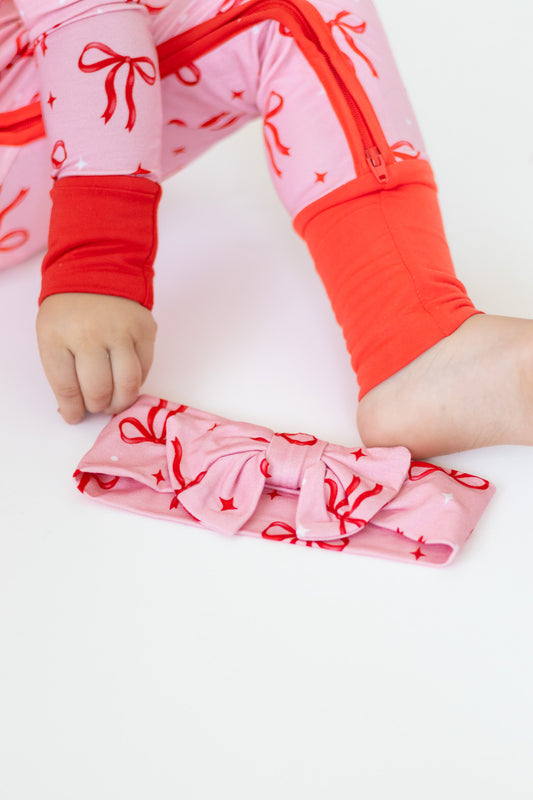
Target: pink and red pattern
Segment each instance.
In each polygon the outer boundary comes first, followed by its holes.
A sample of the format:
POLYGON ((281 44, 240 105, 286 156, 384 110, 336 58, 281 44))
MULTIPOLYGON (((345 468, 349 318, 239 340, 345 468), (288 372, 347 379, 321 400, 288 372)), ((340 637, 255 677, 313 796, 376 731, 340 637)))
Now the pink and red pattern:
POLYGON ((79 465, 74 476, 80 491, 96 500, 143 514, 231 534, 243 534, 296 544, 438 566, 448 564, 468 539, 495 490, 486 479, 412 459, 405 447, 356 449, 331 444, 306 434, 277 433, 258 425, 235 422, 200 410, 144 395, 125 413, 113 417, 79 465))

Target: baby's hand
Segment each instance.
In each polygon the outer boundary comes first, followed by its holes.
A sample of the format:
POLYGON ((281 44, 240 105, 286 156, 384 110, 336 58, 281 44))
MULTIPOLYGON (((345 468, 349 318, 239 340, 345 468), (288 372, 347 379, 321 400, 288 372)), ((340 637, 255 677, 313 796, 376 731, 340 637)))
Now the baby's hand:
POLYGON ((58 402, 59 411, 67 423, 77 423, 83 419, 85 411, 93 412, 119 413, 135 402, 152 363, 157 326, 150 311, 135 301, 120 297, 85 293, 62 293, 49 296, 41 303, 36 324, 39 349, 45 373, 58 402))

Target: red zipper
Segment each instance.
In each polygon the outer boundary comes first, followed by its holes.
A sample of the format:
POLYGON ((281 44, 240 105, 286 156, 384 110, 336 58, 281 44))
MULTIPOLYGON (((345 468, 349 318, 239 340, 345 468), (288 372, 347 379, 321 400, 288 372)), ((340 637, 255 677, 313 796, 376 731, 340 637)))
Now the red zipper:
MULTIPOLYGON (((320 55, 335 80, 357 129, 362 146, 364 160, 378 182, 382 184, 390 180, 385 159, 377 144, 376 140, 367 121, 347 83, 334 65, 328 52, 323 46, 314 28, 296 2, 289 0, 279 0, 275 2, 268 0, 250 0, 194 27, 158 45, 162 78, 208 52, 244 30, 262 22, 273 19, 284 25, 287 12, 306 38, 320 55)), ((300 0, 301 4, 309 7, 308 13, 316 17, 315 24, 324 31, 336 48, 336 44, 324 20, 314 6, 306 0, 300 0)), ((359 91, 365 93, 355 74, 349 78, 359 86, 359 91)), ((345 130, 349 143, 350 138, 345 130)))
MULTIPOLYGON (((285 0, 285 4, 290 6, 294 14, 298 19, 301 27, 306 33, 307 38, 311 40, 324 58, 335 78, 350 109, 359 132, 363 146, 365 159, 370 169, 380 183, 387 183, 390 179, 384 157, 380 151, 364 116, 361 111, 355 98, 331 61, 329 54, 322 46, 314 30, 298 7, 289 0, 285 0)), ((269 2, 264 5, 271 5, 269 2)))
MULTIPOLYGON (((390 180, 384 157, 377 144, 370 127, 353 94, 335 66, 311 24, 295 2, 288 0, 281 2, 272 2, 268 0, 253 0, 229 10, 158 45, 157 50, 160 57, 162 78, 194 58, 199 57, 244 29, 272 18, 279 20, 279 14, 274 13, 270 18, 257 13, 269 8, 279 12, 288 10, 305 36, 321 55, 340 90, 356 126, 362 146, 365 161, 378 182, 382 184, 390 180), (183 40, 189 42, 196 28, 202 31, 189 45, 181 46, 183 40), (197 52, 198 46, 205 39, 209 40, 207 49, 197 52), (195 50, 194 55, 189 54, 191 49, 195 50)), ((4 143, 24 144, 45 135, 42 119, 34 112, 41 107, 36 103, 16 111, 0 114, 0 143, 4 134, 4 143), (7 124, 2 125, 2 117, 7 124)), ((316 24, 327 30, 327 36, 333 38, 318 10, 305 0, 301 0, 303 5, 309 5, 309 12, 317 17, 316 24)), ((359 84, 360 91, 364 92, 355 74, 350 79, 359 84)))

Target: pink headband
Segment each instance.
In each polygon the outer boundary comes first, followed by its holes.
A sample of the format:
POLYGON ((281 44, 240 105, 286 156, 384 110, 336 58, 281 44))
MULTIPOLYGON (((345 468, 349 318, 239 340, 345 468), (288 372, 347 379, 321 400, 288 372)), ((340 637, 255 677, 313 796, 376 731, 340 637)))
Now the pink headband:
POLYGON ((112 418, 80 463, 74 475, 79 491, 104 503, 146 515, 231 534, 242 534, 309 546, 440 566, 450 563, 473 530, 495 490, 485 479, 422 462, 412 461, 407 448, 350 448, 327 443, 307 434, 275 433, 266 427, 236 422, 195 409, 143 394, 130 409, 112 418))

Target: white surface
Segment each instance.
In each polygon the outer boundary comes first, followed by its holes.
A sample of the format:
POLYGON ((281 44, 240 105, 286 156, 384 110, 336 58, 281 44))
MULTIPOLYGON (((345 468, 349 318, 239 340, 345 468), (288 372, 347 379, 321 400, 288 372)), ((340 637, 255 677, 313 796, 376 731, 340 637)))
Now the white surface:
MULTIPOLYGON (((484 797, 531 798, 533 792, 531 639, 533 538, 530 508, 533 450, 501 447, 448 456, 437 462, 489 477, 499 492, 459 559, 449 569, 437 570, 198 531, 105 508, 79 495, 69 477, 105 422, 101 416, 69 428, 61 420, 40 367, 34 333, 40 259, 0 276, 2 421, 0 576, 0 794, 3 800, 198 800, 206 798, 415 800, 484 797)), ((354 426, 356 387, 342 339, 309 258, 271 188, 264 161, 259 127, 254 125, 217 148, 168 184, 162 208, 155 313, 159 323, 158 350, 145 391, 225 415, 282 429, 303 430, 346 445, 358 441, 354 426)), ((432 155, 448 237, 458 272, 478 305, 491 313, 533 317, 532 225, 533 105, 531 98, 533 10, 526 0, 499 3, 453 0, 441 3, 381 1, 377 3, 432 155)))

